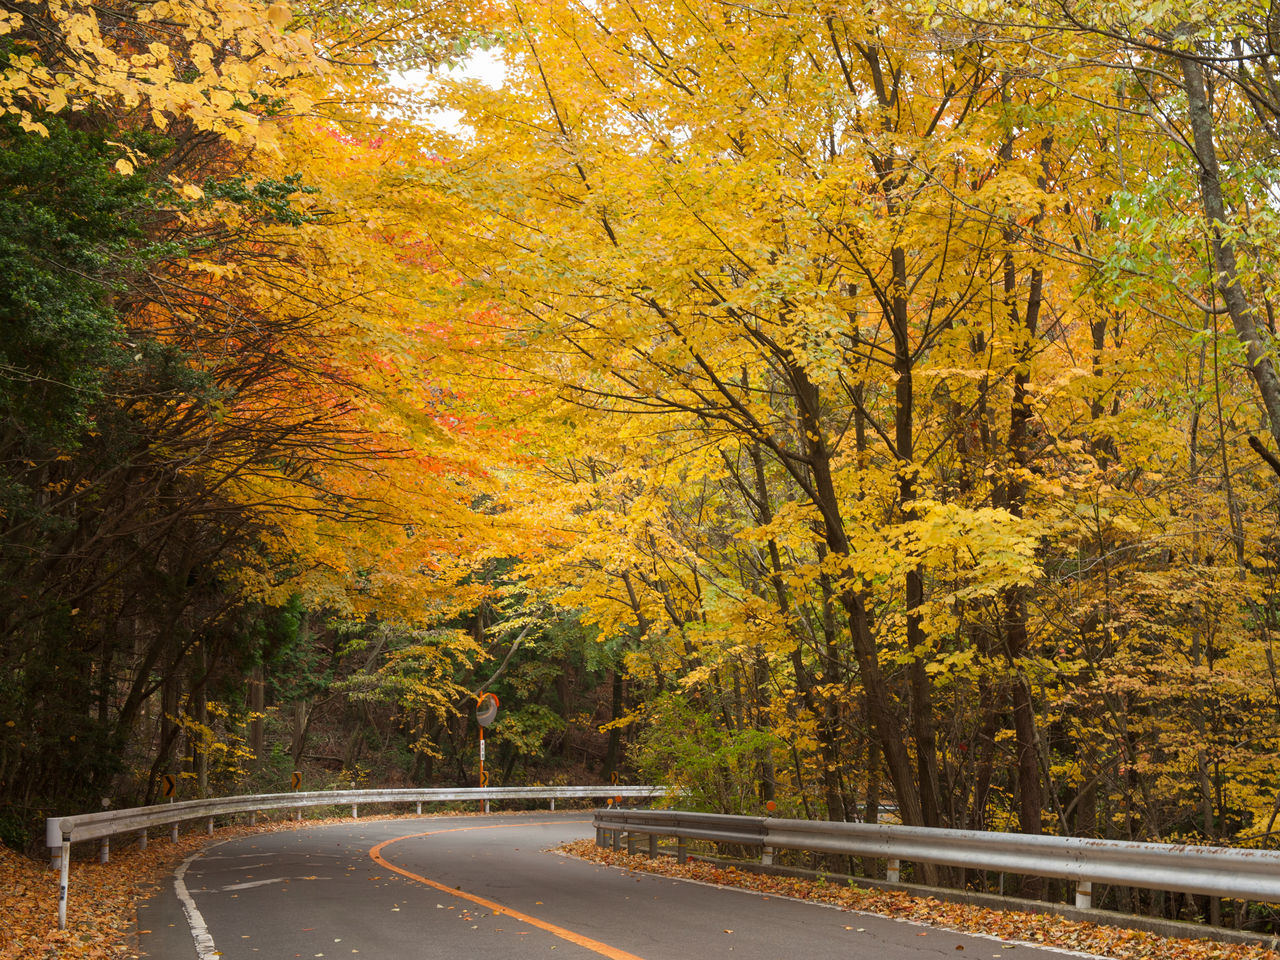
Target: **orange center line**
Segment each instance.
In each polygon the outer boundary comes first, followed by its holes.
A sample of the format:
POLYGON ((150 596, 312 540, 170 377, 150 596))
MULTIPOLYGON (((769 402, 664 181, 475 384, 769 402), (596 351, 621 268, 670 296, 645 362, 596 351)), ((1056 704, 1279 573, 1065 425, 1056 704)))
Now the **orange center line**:
POLYGON ((370 849, 369 854, 372 860, 392 871, 454 897, 460 898, 484 907, 496 915, 504 915, 547 932, 561 939, 579 946, 612 960, 643 960, 640 957, 570 930, 459 889, 450 887, 393 864, 382 856, 382 851, 390 845, 401 841, 447 833, 508 827, 590 822, 558 820, 532 823, 522 823, 459 827, 412 834, 386 840, 370 849))

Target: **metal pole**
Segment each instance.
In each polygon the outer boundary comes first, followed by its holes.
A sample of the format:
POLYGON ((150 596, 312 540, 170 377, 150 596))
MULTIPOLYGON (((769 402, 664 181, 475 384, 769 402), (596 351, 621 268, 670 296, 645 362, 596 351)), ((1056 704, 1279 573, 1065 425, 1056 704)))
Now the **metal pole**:
POLYGON ((58 911, 59 930, 66 930, 66 925, 69 879, 69 871, 71 855, 71 842, 64 836, 62 846, 60 870, 60 879, 58 911))
POLYGON ((1081 880, 1076 882, 1075 901, 1075 907, 1082 909, 1087 909, 1091 908, 1091 881, 1081 880))
MULTIPOLYGON (((479 726, 479 756, 480 786, 487 787, 485 771, 485 747, 484 726, 479 726)), ((483 812, 486 814, 490 813, 490 803, 487 797, 483 800, 483 812)))

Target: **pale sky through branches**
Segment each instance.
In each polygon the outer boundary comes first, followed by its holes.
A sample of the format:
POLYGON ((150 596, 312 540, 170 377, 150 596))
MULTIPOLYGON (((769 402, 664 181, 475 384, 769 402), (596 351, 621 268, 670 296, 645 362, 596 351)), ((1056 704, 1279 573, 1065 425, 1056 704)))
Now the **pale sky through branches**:
MULTIPOLYGON (((442 76, 447 76, 451 79, 476 79, 495 90, 505 82, 506 68, 498 48, 486 49, 477 49, 462 63, 455 67, 446 67, 434 73, 424 70, 406 72, 402 77, 406 85, 428 88, 442 76)), ((435 111, 432 117, 433 122, 452 133, 459 134, 463 132, 460 112, 442 108, 435 111)))

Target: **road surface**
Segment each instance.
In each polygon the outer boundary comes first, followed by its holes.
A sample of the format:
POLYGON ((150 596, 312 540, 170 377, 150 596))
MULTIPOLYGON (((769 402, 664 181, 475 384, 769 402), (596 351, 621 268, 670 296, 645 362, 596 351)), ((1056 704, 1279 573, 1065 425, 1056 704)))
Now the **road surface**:
POLYGON ((564 841, 592 835, 589 813, 533 814, 361 821, 262 834, 216 844, 186 861, 163 891, 138 909, 142 954, 154 960, 229 960, 491 958, 498 960, 677 960, 721 958, 732 960, 935 960, 943 959, 1059 960, 1087 955, 968 935, 749 892, 723 889, 587 863, 546 851, 564 841))

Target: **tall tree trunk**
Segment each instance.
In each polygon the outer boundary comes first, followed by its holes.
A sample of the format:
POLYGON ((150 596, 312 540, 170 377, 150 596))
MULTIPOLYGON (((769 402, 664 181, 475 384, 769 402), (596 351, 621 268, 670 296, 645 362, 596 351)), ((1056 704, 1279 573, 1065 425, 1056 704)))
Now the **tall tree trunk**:
MULTIPOLYGON (((926 648, 928 642, 923 629, 921 610, 925 601, 924 578, 920 566, 912 566, 905 575, 906 649, 914 654, 908 665, 911 725, 915 742, 917 775, 924 826, 940 826, 939 781, 935 721, 932 703, 932 686, 927 670, 928 657, 915 653, 926 648)), ((905 250, 895 246, 891 252, 895 291, 889 319, 894 341, 895 401, 895 447, 899 465, 899 495, 902 520, 908 524, 920 518, 913 504, 918 494, 914 458, 914 358, 908 329, 909 321, 905 292, 908 288, 905 250)))
POLYGON ((207 744, 209 715, 207 698, 208 654, 206 641, 202 640, 197 645, 197 680, 192 684, 191 697, 191 717, 197 727, 192 740, 192 766, 196 777, 197 795, 200 799, 209 797, 209 761, 207 744))
MULTIPOLYGON (((1031 268, 1024 310, 1019 309, 1016 265, 1012 249, 1016 237, 1011 227, 1004 235, 1011 248, 1005 255, 1003 285, 1011 332, 1017 343, 1007 446, 1012 467, 1005 484, 1005 508, 1016 518, 1024 517, 1028 486, 1026 478, 1032 459, 1027 431, 1031 420, 1031 368, 1043 299, 1043 269, 1038 266, 1031 268)), ((1029 680, 1019 665, 1029 646, 1026 587, 1014 586, 1002 590, 1003 640, 1010 676, 1010 690, 1014 724, 1020 831, 1036 835, 1042 832, 1043 795, 1034 699, 1029 680)), ((1040 144, 1041 170, 1039 189, 1046 189, 1048 157, 1053 138, 1047 135, 1040 144)), ((1039 897, 1044 881, 1025 876, 1022 887, 1024 896, 1039 897)), ((1029 226, 1033 231, 1039 227, 1044 214, 1043 204, 1029 226)), ((1011 159, 1012 142, 1007 140, 1002 148, 1002 158, 1011 159)), ((1002 96, 1009 102, 1007 89, 1002 96)))
POLYGON ((1244 345, 1251 375, 1268 416, 1270 433, 1280 447, 1280 384, 1266 343, 1256 324, 1254 310, 1250 307, 1241 284, 1234 243, 1222 234, 1227 218, 1215 141, 1212 109, 1206 94, 1203 66, 1196 58, 1194 47, 1190 54, 1178 57, 1187 99, 1187 117, 1198 167, 1202 207, 1209 222, 1212 256, 1216 273, 1216 284, 1239 341, 1244 345))
MULTIPOLYGON (((606 778, 617 769, 620 750, 620 730, 616 724, 610 726, 608 744, 606 754, 602 768, 602 775, 606 778)), ((623 679, 622 670, 620 666, 612 670, 611 683, 611 696, 610 717, 613 722, 619 720, 623 714, 623 679)))
MULTIPOLYGON (((1014 724, 1019 803, 1019 826, 1023 833, 1040 834, 1043 803, 1034 701, 1029 682, 1018 666, 1028 647, 1026 589, 1019 585, 1003 590, 1002 606, 1004 619, 1003 640, 1011 676, 1010 685, 1014 724)), ((1030 376, 1031 352, 1038 322, 1043 276, 1039 267, 1032 270, 1025 314, 1021 315, 1021 332, 1027 338, 1014 376, 1008 445, 1013 467, 1006 485, 1006 508, 1014 517, 1023 518, 1027 491, 1025 475, 1031 459, 1028 447, 1028 425, 1031 417, 1030 376)), ((1015 286, 1011 255, 1006 266, 1006 290, 1012 297, 1015 286)), ((1016 319, 1017 307, 1015 303, 1011 307, 1016 319)))
POLYGON ((255 759, 255 764, 261 766, 264 759, 265 737, 265 679, 262 665, 258 664, 253 668, 248 685, 248 707, 252 715, 249 724, 249 748, 255 759))
MULTIPOLYGON (((869 717, 881 747, 886 770, 893 785, 901 818, 908 825, 925 825, 921 799, 903 729, 901 713, 880 665, 871 619, 862 589, 842 585, 837 599, 845 611, 851 643, 861 676, 869 717)), ((792 364, 788 370, 795 392, 811 475, 814 505, 821 515, 825 542, 829 551, 839 557, 849 557, 851 549, 840 508, 840 499, 833 480, 831 459, 820 421, 818 391, 801 367, 792 364)))
POLYGON ((312 701, 308 699, 299 699, 290 704, 291 734, 291 755, 295 769, 299 768, 306 749, 314 706, 312 701))
MULTIPOLYGON (((838 771, 841 759, 838 717, 834 717, 830 698, 819 698, 814 690, 820 685, 839 682, 831 676, 835 631, 831 608, 824 604, 823 628, 827 651, 822 677, 815 678, 804 661, 798 637, 791 653, 797 688, 807 708, 817 721, 817 733, 823 765, 821 780, 826 803, 828 820, 846 820, 846 808, 839 785, 838 771)), ((758 446, 753 444, 749 449, 756 489, 747 493, 756 507, 757 519, 763 527, 773 522, 772 499, 765 475, 763 456, 758 446)), ((770 561, 769 578, 779 610, 786 618, 791 613, 791 606, 783 575, 784 570, 777 542, 771 538, 767 545, 770 561)), ((767 666, 762 657, 760 662, 761 678, 767 680, 767 666)), ((769 783, 767 798, 762 788, 762 799, 773 799, 773 785, 769 783)), ((824 582, 824 592, 830 587, 824 582)))

